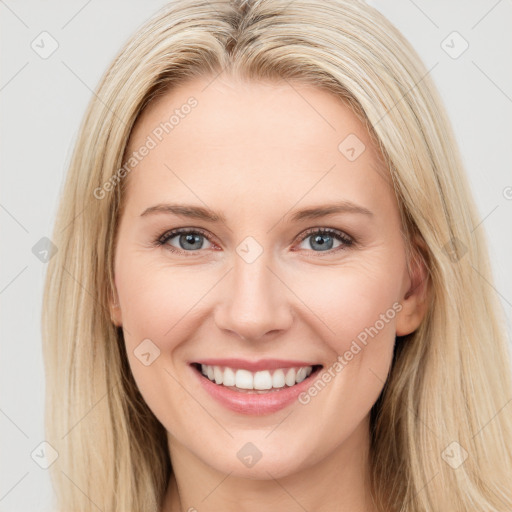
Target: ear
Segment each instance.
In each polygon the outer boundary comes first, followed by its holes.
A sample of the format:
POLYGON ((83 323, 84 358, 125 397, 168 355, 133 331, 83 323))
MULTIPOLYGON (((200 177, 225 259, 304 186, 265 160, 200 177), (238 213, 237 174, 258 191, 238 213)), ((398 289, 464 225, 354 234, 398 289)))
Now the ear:
POLYGON ((122 326, 122 317, 117 292, 117 290, 114 290, 109 301, 109 306, 110 316, 111 320, 116 327, 122 326))
POLYGON ((404 282, 407 283, 400 301, 402 308, 396 317, 396 336, 403 336, 412 333, 418 328, 426 314, 428 307, 429 285, 429 273, 426 261, 423 255, 427 253, 427 248, 425 242, 419 238, 412 242, 413 247, 409 258, 408 273, 404 282))

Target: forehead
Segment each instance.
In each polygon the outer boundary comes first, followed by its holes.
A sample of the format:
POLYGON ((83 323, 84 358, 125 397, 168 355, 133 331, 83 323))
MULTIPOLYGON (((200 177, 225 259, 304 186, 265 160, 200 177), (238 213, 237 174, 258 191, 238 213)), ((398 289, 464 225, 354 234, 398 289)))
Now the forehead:
POLYGON ((334 199, 345 191, 354 199, 364 201, 365 196, 390 194, 390 186, 387 172, 366 128, 349 107, 333 94, 310 85, 291 81, 271 82, 240 81, 230 78, 201 77, 171 90, 147 107, 133 129, 125 160, 145 145, 151 147, 129 175, 128 197, 141 202, 165 198, 165 194, 181 199, 229 197, 257 202, 262 199, 279 201, 285 197, 294 202, 307 195, 313 201, 323 200, 327 194, 334 199))

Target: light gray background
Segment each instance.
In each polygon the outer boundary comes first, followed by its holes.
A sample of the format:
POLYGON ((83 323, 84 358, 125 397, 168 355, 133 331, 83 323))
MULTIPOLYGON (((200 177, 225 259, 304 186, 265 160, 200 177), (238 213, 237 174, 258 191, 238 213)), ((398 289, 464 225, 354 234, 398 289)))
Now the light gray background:
MULTIPOLYGON (((159 0, 134 1, 108 0, 37 1, 0 0, 2 51, 0 82, 2 179, 0 193, 0 219, 2 230, 0 277, 1 320, 0 415, 1 468, 0 477, 0 512, 51 510, 52 493, 47 473, 31 459, 31 453, 44 439, 43 423, 44 385, 40 330, 41 297, 45 265, 34 256, 31 248, 44 236, 50 237, 60 191, 81 118, 94 88, 116 52, 137 27, 166 2, 159 0), (58 43, 58 48, 48 59, 42 59, 30 46, 42 31, 47 31, 58 43)), ((418 51, 439 88, 454 126, 480 212, 481 224, 476 228, 487 231, 495 276, 494 286, 506 313, 510 333, 512 302, 512 148, 512 67, 509 62, 512 51, 512 0, 386 0, 371 0, 404 34, 418 51), (440 45, 450 45, 452 54, 462 49, 463 40, 450 34, 457 31, 469 44, 468 50, 454 60, 440 45)))

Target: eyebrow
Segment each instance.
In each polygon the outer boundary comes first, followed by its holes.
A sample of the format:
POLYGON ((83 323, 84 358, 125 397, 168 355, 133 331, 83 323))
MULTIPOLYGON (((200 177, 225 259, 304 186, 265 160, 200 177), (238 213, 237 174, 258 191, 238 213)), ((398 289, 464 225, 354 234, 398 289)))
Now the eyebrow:
POLYGON ((159 204, 148 208, 141 214, 141 217, 152 214, 162 213, 167 214, 171 214, 212 222, 218 222, 220 221, 225 222, 225 218, 222 214, 218 214, 209 209, 198 206, 179 204, 159 204))
MULTIPOLYGON (((222 213, 218 213, 206 208, 198 206, 181 204, 159 204, 148 208, 142 212, 141 217, 153 214, 171 214, 215 223, 216 222, 226 223, 226 218, 222 213)), ((372 212, 366 208, 349 201, 342 201, 334 203, 315 206, 292 212, 283 217, 291 216, 290 221, 295 222, 310 219, 314 219, 339 213, 355 213, 369 216, 373 216, 372 212)))
POLYGON ((295 222, 306 219, 313 219, 339 213, 356 213, 369 216, 373 216, 373 214, 369 209, 348 201, 341 201, 339 202, 325 205, 321 205, 309 208, 294 212, 291 215, 291 221, 295 222))

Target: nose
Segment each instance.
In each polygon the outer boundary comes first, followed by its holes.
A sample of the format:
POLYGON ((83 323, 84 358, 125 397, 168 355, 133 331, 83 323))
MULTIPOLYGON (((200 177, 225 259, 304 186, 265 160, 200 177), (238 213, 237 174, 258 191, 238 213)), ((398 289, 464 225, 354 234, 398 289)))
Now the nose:
POLYGON ((264 253, 257 260, 249 263, 237 256, 234 263, 234 267, 223 282, 222 297, 215 311, 215 325, 223 331, 233 333, 248 341, 257 341, 278 336, 289 328, 293 320, 292 305, 289 301, 290 292, 281 276, 269 264, 271 263, 264 253))

